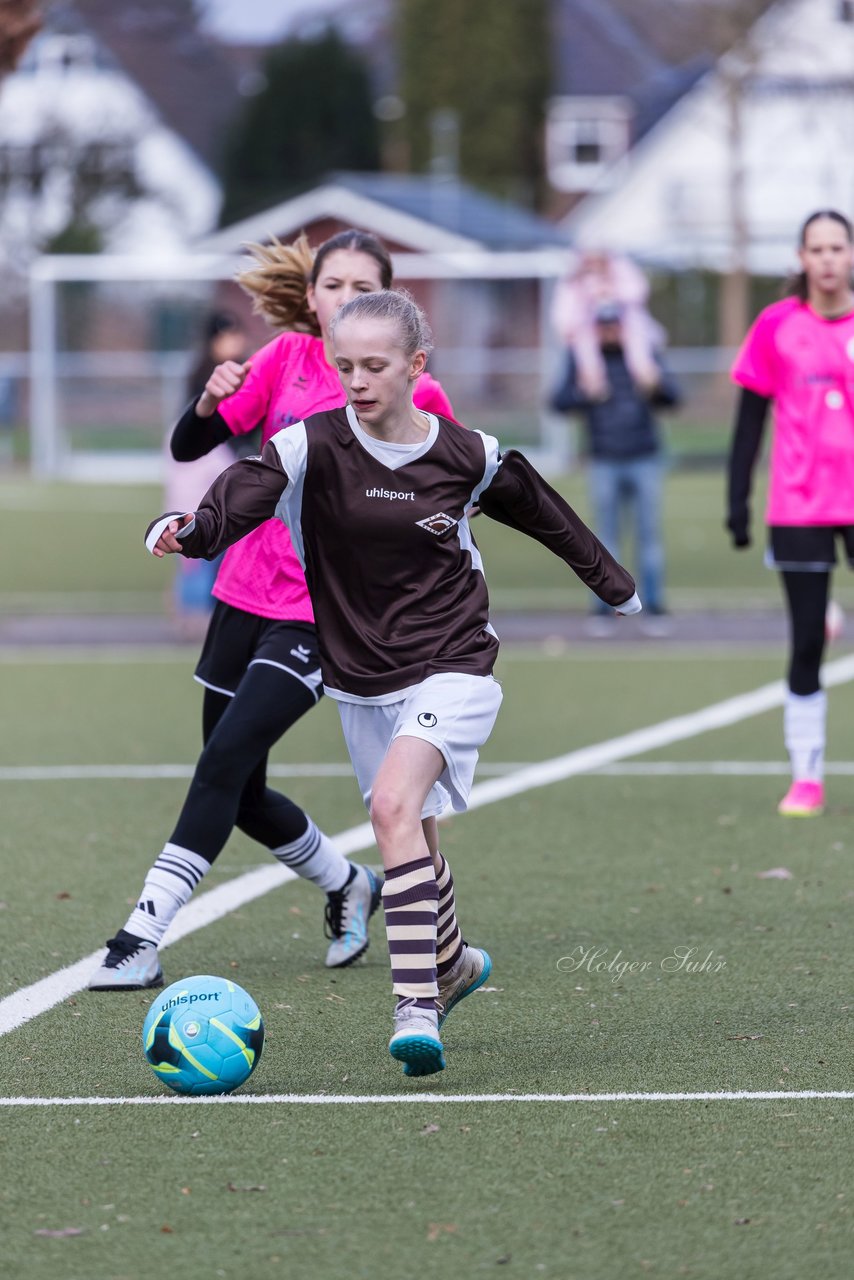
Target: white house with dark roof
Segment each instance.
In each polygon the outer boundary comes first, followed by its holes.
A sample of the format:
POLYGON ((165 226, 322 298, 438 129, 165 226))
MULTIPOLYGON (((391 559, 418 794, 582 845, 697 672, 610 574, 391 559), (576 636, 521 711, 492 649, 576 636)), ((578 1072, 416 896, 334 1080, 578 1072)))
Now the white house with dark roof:
POLYGON ((783 275, 794 263, 795 242, 801 221, 815 209, 834 206, 851 216, 854 211, 854 152, 850 144, 854 114, 854 5, 848 0, 780 0, 757 23, 741 47, 732 50, 646 134, 633 150, 606 170, 592 192, 561 224, 579 241, 605 245, 674 271, 694 266, 724 273, 737 264, 740 253, 735 227, 740 216, 744 229, 744 265, 756 275, 783 275), (733 90, 741 121, 733 143, 733 90))
POLYGON ((185 245, 188 236, 199 236, 215 225, 221 201, 220 183, 203 153, 203 129, 192 132, 189 118, 180 130, 169 119, 168 102, 159 103, 127 67, 148 52, 148 67, 158 67, 162 80, 184 81, 184 94, 198 76, 201 51, 170 43, 175 26, 165 5, 108 4, 101 0, 46 4, 45 26, 33 39, 15 71, 0 85, 0 244, 9 263, 19 266, 71 226, 96 234, 102 248, 158 252, 185 245))
POLYGON ((655 47, 644 31, 608 0, 555 0, 552 9, 552 94, 546 109, 545 148, 547 175, 557 210, 564 212, 595 188, 609 189, 617 179, 618 165, 637 143, 693 85, 711 62, 700 49, 684 63, 669 62, 655 47))
POLYGON ((273 234, 285 237, 306 227, 330 224, 357 226, 373 232, 399 251, 447 257, 447 274, 472 274, 487 265, 479 259, 486 255, 503 255, 502 271, 512 274, 511 258, 521 255, 518 270, 534 274, 549 273, 557 256, 569 248, 569 239, 562 229, 527 210, 484 193, 457 179, 439 179, 425 175, 341 172, 330 175, 326 181, 305 192, 204 237, 198 247, 211 252, 237 251, 245 242, 264 240, 273 234))

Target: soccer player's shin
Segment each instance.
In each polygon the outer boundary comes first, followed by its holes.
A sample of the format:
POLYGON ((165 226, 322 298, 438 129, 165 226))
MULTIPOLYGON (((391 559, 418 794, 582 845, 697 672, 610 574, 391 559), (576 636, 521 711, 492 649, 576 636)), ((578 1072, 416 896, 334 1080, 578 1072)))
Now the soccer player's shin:
POLYGON ((436 948, 437 976, 439 980, 450 971, 462 953, 464 942, 457 922, 455 910, 454 883, 450 867, 446 860, 440 852, 441 867, 436 876, 438 891, 437 943, 436 948))
POLYGON ((778 806, 778 812, 785 817, 807 817, 818 816, 823 812, 825 799, 823 782, 827 700, 825 691, 820 689, 812 694, 800 696, 788 691, 784 708, 784 736, 792 767, 792 784, 778 806))
POLYGON ((402 865, 387 872, 382 894, 392 971, 393 990, 398 999, 394 1017, 395 1029, 389 1045, 390 1054, 402 1064, 406 1076, 428 1075, 442 1070, 445 1065, 442 1044, 438 1034, 436 955, 436 935, 439 893, 432 859, 428 856, 402 865))
POLYGON ((306 815, 306 828, 302 835, 287 844, 272 849, 274 856, 281 862, 290 867, 301 877, 310 881, 327 892, 339 891, 347 884, 351 874, 351 866, 328 837, 320 830, 311 818, 306 815))
POLYGON ((139 898, 124 927, 127 933, 158 945, 172 919, 187 901, 210 867, 210 863, 197 853, 168 842, 148 873, 139 898))
POLYGON ((163 978, 157 949, 169 925, 209 869, 211 864, 197 853, 168 842, 147 874, 138 902, 123 928, 107 942, 107 954, 89 980, 89 989, 97 991, 130 991, 162 986, 163 978))
POLYGON ((437 876, 439 892, 437 938, 438 1026, 441 1028, 449 1012, 464 998, 483 985, 491 974, 492 962, 487 952, 464 941, 456 919, 453 878, 447 861, 440 853, 441 868, 437 876))
POLYGON ((439 893, 432 861, 428 856, 387 871, 382 895, 392 972, 393 992, 402 1000, 412 1000, 419 1007, 433 1010, 438 992, 436 969, 437 914, 439 893))
POLYGON ((824 755, 825 750, 827 697, 823 689, 807 696, 799 696, 788 690, 784 707, 784 733, 786 747, 790 757, 794 781, 821 781, 823 777, 824 755))

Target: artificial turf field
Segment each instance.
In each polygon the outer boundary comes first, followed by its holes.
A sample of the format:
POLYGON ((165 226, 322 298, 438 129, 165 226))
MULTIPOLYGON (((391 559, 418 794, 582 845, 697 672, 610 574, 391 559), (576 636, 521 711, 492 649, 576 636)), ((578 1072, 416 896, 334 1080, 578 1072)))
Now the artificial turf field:
MULTIPOLYGON (((153 613, 164 609, 172 567, 145 555, 142 544, 145 527, 162 509, 162 495, 155 486, 111 486, 33 483, 0 477, 0 546, 15 546, 15 555, 5 558, 0 583, 0 614, 153 613)), ((725 610, 779 606, 780 591, 774 575, 761 568, 761 548, 738 553, 731 550, 723 530, 723 477, 717 472, 674 472, 665 484, 663 509, 669 603, 674 610, 725 610)), ((537 545, 502 526, 480 519, 473 528, 483 554, 494 610, 585 610, 587 594, 563 563, 537 545)), ((584 478, 576 474, 553 481, 584 518, 592 520, 584 478)), ((854 606, 854 578, 841 572, 834 587, 845 608, 854 606)), ((753 507, 761 512, 763 501, 760 481, 753 507)), ((629 568, 633 563, 628 546, 624 554, 629 568)))
MULTIPOLYGON (((850 1093, 854 776, 831 776, 828 814, 812 822, 782 821, 774 810, 787 778, 760 770, 782 759, 779 709, 629 756, 616 749, 608 773, 583 773, 479 807, 445 824, 442 844, 454 867, 462 927, 494 956, 491 981, 452 1013, 445 1028, 445 1073, 409 1083, 385 1050, 391 1023, 388 970, 379 920, 365 963, 332 975, 322 967, 321 895, 292 881, 199 929, 163 951, 167 981, 202 971, 234 976, 262 1006, 269 1037, 258 1070, 230 1103, 95 1104, 92 1099, 166 1097, 141 1055, 140 1030, 151 996, 76 993, 0 1038, 0 1150, 3 1270, 35 1280, 145 1280, 153 1273, 197 1277, 290 1276, 321 1280, 502 1275, 590 1280, 645 1276, 820 1278, 850 1276, 852 1098, 796 1097, 806 1091, 850 1093), (583 1094, 774 1092, 772 1100, 583 1100, 583 1094), (21 1106, 25 1099, 84 1099, 75 1105, 21 1106), (478 1095, 541 1095, 533 1100, 473 1101, 478 1095), (734 775, 712 772, 714 762, 744 762, 734 775), (313 1097, 242 1105, 237 1097, 313 1097), (691 947, 697 972, 678 962, 691 947)), ((191 765, 197 747, 199 690, 191 681, 192 650, 141 652, 0 651, 0 763, 3 966, 1 1000, 90 954, 122 923, 145 871, 171 829, 186 782, 180 778, 131 776, 121 766, 191 765), (82 766, 113 766, 112 778, 55 775, 82 766)), ((646 644, 635 649, 503 650, 504 709, 482 759, 484 785, 520 766, 605 742, 762 686, 780 676, 781 653, 675 649, 646 644)), ((274 753, 278 767, 324 765, 325 771, 280 781, 333 834, 365 821, 332 706, 322 704, 274 753)), ((854 762, 854 688, 847 680, 830 692, 829 761, 854 762)), ((233 838, 204 886, 216 889, 270 860, 241 837, 233 838)))

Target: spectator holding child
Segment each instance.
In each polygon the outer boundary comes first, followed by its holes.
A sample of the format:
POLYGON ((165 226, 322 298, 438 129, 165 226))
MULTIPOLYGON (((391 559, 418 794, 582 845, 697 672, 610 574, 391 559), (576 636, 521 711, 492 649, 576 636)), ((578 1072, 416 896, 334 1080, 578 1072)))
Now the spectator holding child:
MULTIPOLYGON (((679 404, 680 391, 652 346, 640 358, 637 346, 642 330, 652 333, 655 321, 639 322, 636 303, 624 304, 615 297, 600 296, 588 323, 575 327, 576 340, 569 345, 564 380, 551 399, 554 410, 581 414, 586 429, 590 496, 596 532, 614 556, 620 558, 621 527, 627 507, 633 511, 639 584, 647 617, 643 625, 651 633, 660 634, 665 630, 664 553, 661 525, 663 451, 654 409, 679 404)), ((610 618, 595 599, 592 626, 596 634, 610 634, 610 618)))

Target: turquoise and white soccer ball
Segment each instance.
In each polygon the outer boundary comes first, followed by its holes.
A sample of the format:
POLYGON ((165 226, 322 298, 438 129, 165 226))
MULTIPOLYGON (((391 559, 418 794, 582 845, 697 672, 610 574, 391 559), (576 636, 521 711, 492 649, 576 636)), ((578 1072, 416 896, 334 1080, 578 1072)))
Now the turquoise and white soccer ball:
POLYGON ((228 979, 209 975, 197 975, 174 983, 156 996, 145 1020, 142 1039, 145 1056, 158 1079, 176 1092, 192 1095, 211 1095, 229 1093, 248 1079, 260 1059, 264 1041, 264 1026, 260 1011, 251 996, 242 988, 228 979))

